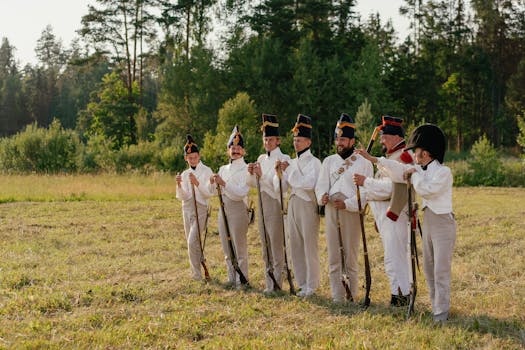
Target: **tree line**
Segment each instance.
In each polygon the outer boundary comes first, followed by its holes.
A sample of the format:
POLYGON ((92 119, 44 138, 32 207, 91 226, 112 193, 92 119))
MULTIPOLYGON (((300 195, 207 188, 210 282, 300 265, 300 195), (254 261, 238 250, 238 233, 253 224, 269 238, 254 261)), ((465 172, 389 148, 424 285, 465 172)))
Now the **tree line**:
POLYGON ((411 20, 410 35, 399 39, 391 23, 376 14, 361 19, 355 11, 356 0, 97 0, 82 18, 77 40, 67 49, 54 34, 51 26, 45 27, 36 46, 38 64, 19 67, 14 48, 5 37, 0 45, 0 136, 10 136, 34 126, 51 127, 54 120, 73 133, 95 158, 98 149, 115 154, 129 148, 179 152, 187 133, 191 133, 211 159, 219 155, 233 125, 239 124, 243 133, 254 140, 253 157, 260 151, 258 128, 261 112, 277 114, 284 132, 291 128, 299 112, 313 118, 315 153, 322 158, 332 151, 334 124, 342 111, 361 117, 361 142, 366 143, 366 133, 386 114, 404 118, 409 129, 423 122, 432 122, 442 127, 448 136, 449 150, 467 151, 483 134, 493 146, 516 148, 524 133, 525 103, 525 3, 520 0, 453 0, 443 1, 405 0, 400 12, 411 20))

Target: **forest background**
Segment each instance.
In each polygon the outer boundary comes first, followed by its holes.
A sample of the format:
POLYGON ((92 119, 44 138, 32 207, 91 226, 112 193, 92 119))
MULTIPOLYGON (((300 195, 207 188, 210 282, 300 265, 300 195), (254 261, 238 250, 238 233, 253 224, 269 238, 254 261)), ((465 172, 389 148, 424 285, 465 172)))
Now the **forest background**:
MULTIPOLYGON (((215 169, 226 160, 226 141, 234 125, 238 124, 247 141, 247 160, 252 162, 261 151, 260 113, 278 114, 283 136, 287 135, 299 112, 311 116, 315 130, 313 150, 320 159, 332 152, 334 126, 342 111, 356 116, 358 140, 364 145, 383 114, 404 118, 408 132, 423 122, 436 123, 446 132, 450 151, 447 161, 453 165, 456 184, 519 186, 525 185, 525 163, 519 159, 525 145, 525 2, 521 0, 460 0, 438 1, 406 0, 400 12, 411 21, 410 34, 403 40, 399 39, 390 21, 383 21, 378 14, 362 19, 354 12, 356 1, 304 0, 199 0, 98 0, 83 17, 78 39, 65 48, 49 26, 43 30, 36 48, 38 63, 19 67, 10 42, 3 38, 0 50, 0 170, 7 173, 43 173, 179 171, 185 167, 182 152, 186 134, 191 133, 201 148, 204 160, 215 169)), ((283 137, 283 149, 292 153, 290 137, 283 137)))

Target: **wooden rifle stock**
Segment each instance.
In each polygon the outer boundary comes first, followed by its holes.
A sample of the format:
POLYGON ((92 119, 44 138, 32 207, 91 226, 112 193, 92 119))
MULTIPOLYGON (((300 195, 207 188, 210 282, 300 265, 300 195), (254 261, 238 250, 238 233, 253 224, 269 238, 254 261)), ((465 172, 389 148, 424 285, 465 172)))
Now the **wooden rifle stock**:
POLYGON ((370 152, 376 139, 378 135, 380 130, 380 126, 377 126, 374 130, 372 135, 370 139, 366 149, 367 153, 371 153, 370 152))
POLYGON ((259 177, 256 175, 257 190, 258 194, 259 204, 259 208, 261 216, 264 240, 266 252, 266 264, 267 268, 266 271, 268 274, 274 285, 274 289, 281 290, 280 286, 277 282, 274 275, 273 264, 271 260, 270 253, 270 243, 266 228, 264 216, 263 205, 261 194, 259 177))
POLYGON ((235 248, 232 240, 231 233, 226 213, 225 208, 224 202, 222 196, 222 192, 219 184, 217 182, 217 190, 221 208, 223 218, 226 229, 226 233, 230 254, 231 262, 233 266, 235 271, 239 274, 239 278, 241 283, 246 286, 250 286, 247 279, 240 268, 238 262, 235 251, 235 248))
POLYGON ((411 263, 412 281, 410 289, 410 296, 408 309, 407 314, 407 318, 409 318, 413 312, 414 308, 415 301, 417 293, 416 267, 417 257, 416 232, 416 224, 414 221, 415 217, 415 213, 413 204, 412 191, 412 186, 410 176, 407 178, 408 198, 408 211, 410 230, 410 241, 411 263))
POLYGON ((196 198, 195 187, 193 183, 191 184, 192 188, 192 192, 194 204, 198 233, 199 246, 200 246, 201 253, 201 257, 200 261, 205 273, 205 278, 207 281, 210 280, 210 276, 206 265, 203 246, 201 238, 201 232, 199 219, 197 202, 196 198))
POLYGON ((286 240, 284 216, 285 215, 283 198, 282 185, 282 173, 280 169, 277 172, 279 180, 280 201, 281 207, 281 215, 283 231, 283 236, 284 256, 285 266, 287 274, 287 279, 289 284, 290 290, 290 295, 295 295, 296 293, 294 286, 292 275, 288 264, 286 244, 286 240))

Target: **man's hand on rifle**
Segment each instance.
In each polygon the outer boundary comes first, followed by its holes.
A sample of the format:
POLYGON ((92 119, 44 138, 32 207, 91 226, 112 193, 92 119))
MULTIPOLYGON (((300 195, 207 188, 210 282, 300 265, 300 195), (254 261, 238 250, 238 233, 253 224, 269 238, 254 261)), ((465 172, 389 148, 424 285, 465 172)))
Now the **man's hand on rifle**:
POLYGON ((277 160, 275 164, 275 168, 278 174, 284 172, 287 168, 289 165, 290 164, 286 161, 283 161, 277 160))
POLYGON ((417 171, 416 170, 415 168, 411 168, 407 170, 403 173, 403 178, 404 180, 408 180, 410 179, 412 174, 417 171))
POLYGON ((199 182, 196 176, 192 173, 189 174, 189 179, 191 183, 192 184, 196 187, 198 187, 200 183, 199 182))
POLYGON ((226 186, 226 182, 219 176, 221 175, 215 174, 211 177, 210 181, 213 185, 215 183, 220 185, 221 186, 226 186))
POLYGON ((364 149, 357 149, 356 148, 355 153, 360 155, 374 164, 377 163, 378 160, 377 157, 375 157, 371 155, 364 149))
POLYGON ((255 162, 256 163, 249 163, 248 166, 248 171, 250 175, 255 175, 260 178, 262 175, 262 171, 259 163, 255 162))
POLYGON ((355 185, 359 186, 363 186, 366 178, 366 176, 359 174, 354 173, 353 177, 353 181, 355 185))
POLYGON ((344 201, 345 200, 339 199, 334 199, 333 204, 336 209, 340 209, 342 210, 346 209, 346 205, 344 201))
POLYGON ((329 196, 328 193, 324 193, 321 199, 322 206, 323 205, 324 205, 328 204, 329 200, 329 196))

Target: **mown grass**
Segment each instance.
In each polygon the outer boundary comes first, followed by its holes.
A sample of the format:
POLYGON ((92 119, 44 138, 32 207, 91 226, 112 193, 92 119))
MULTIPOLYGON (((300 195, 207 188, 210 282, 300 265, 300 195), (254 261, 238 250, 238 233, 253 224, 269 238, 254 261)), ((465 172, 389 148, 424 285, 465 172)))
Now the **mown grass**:
POLYGON ((406 322, 405 311, 388 307, 389 295, 382 260, 382 245, 369 217, 367 224, 368 242, 372 268, 372 306, 366 311, 355 305, 334 305, 329 299, 325 240, 320 233, 322 284, 316 296, 308 299, 294 298, 285 292, 269 296, 263 294, 263 266, 258 235, 253 225, 249 232, 250 268, 249 277, 254 288, 247 291, 230 290, 225 285, 226 273, 216 229, 217 201, 213 202, 214 209, 206 245, 208 265, 213 279, 208 285, 190 280, 179 202, 174 199, 173 178, 167 175, 153 177, 100 175, 96 176, 3 176, 0 198, 4 203, 0 205, 0 348, 159 349, 205 348, 230 349, 514 349, 525 348, 525 251, 525 208, 522 203, 525 189, 485 188, 455 188, 455 205, 458 222, 458 236, 453 263, 452 298, 452 317, 448 324, 436 327, 431 320, 428 296, 423 276, 419 274, 419 290, 414 317, 406 322), (76 200, 70 200, 72 193, 84 195, 76 200))

